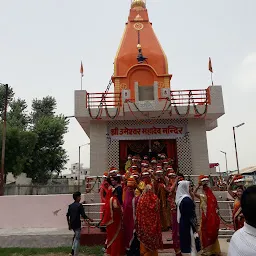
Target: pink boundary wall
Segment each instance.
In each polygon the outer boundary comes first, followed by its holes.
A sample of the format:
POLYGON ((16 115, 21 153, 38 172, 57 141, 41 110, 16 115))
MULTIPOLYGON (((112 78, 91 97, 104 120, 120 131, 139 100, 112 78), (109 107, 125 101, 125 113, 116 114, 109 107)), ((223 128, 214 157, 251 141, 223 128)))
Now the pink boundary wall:
POLYGON ((0 228, 10 229, 29 228, 67 228, 66 214, 68 205, 73 202, 72 194, 66 195, 57 194, 59 195, 35 195, 13 196, 6 196, 0 197, 0 228))

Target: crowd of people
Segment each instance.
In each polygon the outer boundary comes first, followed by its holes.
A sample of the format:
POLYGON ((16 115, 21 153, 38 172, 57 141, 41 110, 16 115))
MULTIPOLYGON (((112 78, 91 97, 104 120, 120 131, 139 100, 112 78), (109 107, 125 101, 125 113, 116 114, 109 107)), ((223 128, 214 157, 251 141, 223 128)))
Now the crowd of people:
MULTIPOLYGON (((209 177, 204 175, 199 176, 198 185, 194 188, 191 182, 185 179, 183 175, 174 170, 172 166, 172 160, 166 158, 165 154, 159 154, 157 158, 150 159, 145 155, 142 160, 137 156, 133 156, 129 155, 126 164, 126 171, 125 175, 121 175, 117 168, 113 167, 103 175, 103 180, 100 188, 100 192, 102 204, 101 211, 101 226, 103 230, 106 228, 107 237, 105 245, 106 254, 112 256, 120 256, 124 255, 131 256, 153 256, 158 255, 158 251, 163 248, 162 231, 170 231, 176 256, 187 255, 194 256, 199 254, 204 255, 221 256, 220 245, 218 239, 218 235, 221 222, 217 200, 209 185, 209 177), (200 216, 196 216, 196 210, 195 198, 200 201, 200 216)), ((248 225, 244 224, 246 219, 243 208, 244 182, 243 176, 237 175, 232 178, 227 190, 235 200, 233 211, 233 222, 235 231, 240 230, 244 232, 248 232, 248 225)), ((77 208, 83 217, 87 218, 82 209, 75 201, 75 205, 70 206, 68 217, 73 208, 77 208)), ((73 228, 75 232, 75 237, 73 247, 73 251, 77 250, 75 248, 77 231, 73 228)), ((233 248, 235 243, 231 241, 233 248)))
MULTIPOLYGON (((104 174, 104 180, 101 185, 100 191, 102 203, 102 225, 106 226, 107 234, 106 249, 107 255, 115 256, 118 255, 143 255, 147 256, 154 255, 158 255, 157 251, 162 248, 163 243, 162 238, 162 232, 172 230, 172 240, 176 255, 196 255, 199 251, 206 255, 215 255, 217 256, 221 254, 220 247, 218 240, 218 234, 220 226, 220 220, 217 200, 209 185, 209 177, 204 175, 199 176, 198 186, 194 189, 189 181, 185 180, 183 175, 174 170, 172 166, 172 160, 167 158, 165 154, 159 154, 157 158, 145 156, 141 160, 140 156, 133 156, 129 155, 125 167, 126 173, 122 176, 114 166, 104 174), (200 199, 200 223, 198 223, 195 208, 195 198, 200 199)), ((233 217, 236 230, 243 226, 243 217, 239 206, 241 195, 243 191, 243 177, 235 176, 229 187, 230 194, 236 199, 235 204, 233 217), (231 190, 231 184, 237 184, 236 194, 231 190)))

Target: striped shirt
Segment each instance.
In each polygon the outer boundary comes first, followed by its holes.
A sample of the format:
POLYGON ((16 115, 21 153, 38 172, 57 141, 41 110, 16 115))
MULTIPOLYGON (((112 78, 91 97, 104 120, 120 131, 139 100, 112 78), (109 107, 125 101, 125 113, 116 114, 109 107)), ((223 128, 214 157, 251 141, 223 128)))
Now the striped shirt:
POLYGON ((245 223, 243 228, 239 229, 233 236, 230 243, 228 254, 228 256, 256 256, 256 228, 253 227, 245 223))

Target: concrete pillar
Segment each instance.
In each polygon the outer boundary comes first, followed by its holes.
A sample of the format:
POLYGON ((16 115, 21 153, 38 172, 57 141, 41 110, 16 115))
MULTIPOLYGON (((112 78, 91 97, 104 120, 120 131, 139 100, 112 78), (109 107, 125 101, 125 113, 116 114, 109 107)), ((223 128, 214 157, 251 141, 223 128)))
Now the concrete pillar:
POLYGON ((135 82, 134 85, 135 98, 135 102, 138 102, 139 100, 139 90, 138 86, 139 86, 138 82, 135 82))
POLYGON ((158 101, 159 98, 158 93, 158 82, 156 81, 154 81, 154 86, 153 84, 154 88, 154 100, 157 101, 158 101))

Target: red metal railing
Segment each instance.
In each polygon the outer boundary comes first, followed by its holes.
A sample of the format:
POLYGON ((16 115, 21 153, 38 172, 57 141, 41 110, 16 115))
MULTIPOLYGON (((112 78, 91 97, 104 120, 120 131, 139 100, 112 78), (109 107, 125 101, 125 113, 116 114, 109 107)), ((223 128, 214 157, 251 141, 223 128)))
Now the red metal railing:
MULTIPOLYGON (((181 106, 194 105, 205 105, 207 102, 208 106, 211 103, 210 98, 210 91, 209 87, 208 89, 196 90, 179 90, 171 91, 171 94, 170 99, 173 105, 181 106)), ((117 93, 109 92, 107 93, 87 93, 87 99, 86 106, 90 108, 107 107, 114 107, 121 106, 122 102, 121 93, 117 93)), ((164 98, 159 98, 159 100, 166 100, 166 97, 162 97, 164 98)), ((129 99, 128 101, 132 102, 136 101, 134 99, 129 99)))
POLYGON ((121 105, 121 93, 115 93, 111 92, 105 93, 87 93, 86 105, 87 109, 88 107, 90 108, 107 107, 116 107, 119 105, 121 105))
MULTIPOLYGON (((208 89, 198 90, 179 90, 171 91, 171 94, 170 99, 173 104, 176 105, 182 106, 183 104, 184 106, 191 105, 204 105, 207 103, 209 106, 210 102, 210 96, 209 87, 208 89)), ((159 98, 162 99, 167 99, 165 98, 159 98)))

